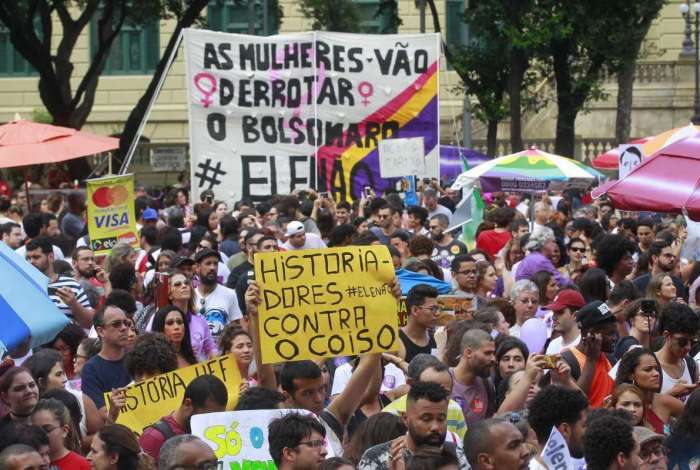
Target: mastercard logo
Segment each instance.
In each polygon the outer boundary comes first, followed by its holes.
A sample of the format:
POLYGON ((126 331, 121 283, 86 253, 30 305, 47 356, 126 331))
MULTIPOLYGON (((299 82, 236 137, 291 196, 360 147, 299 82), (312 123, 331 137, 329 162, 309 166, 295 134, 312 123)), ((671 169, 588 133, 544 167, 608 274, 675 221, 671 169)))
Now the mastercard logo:
POLYGON ((116 185, 111 187, 105 186, 98 188, 92 195, 92 201, 94 205, 101 208, 124 203, 128 198, 129 193, 126 187, 122 185, 116 185))

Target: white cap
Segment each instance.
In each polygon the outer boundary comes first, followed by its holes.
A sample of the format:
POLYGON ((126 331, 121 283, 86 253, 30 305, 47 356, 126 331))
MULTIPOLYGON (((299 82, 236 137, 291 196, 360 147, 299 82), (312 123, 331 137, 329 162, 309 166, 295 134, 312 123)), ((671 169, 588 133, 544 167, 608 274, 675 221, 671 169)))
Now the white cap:
POLYGON ((305 231, 303 223, 298 221, 292 221, 290 222, 289 222, 286 229, 286 234, 285 232, 286 237, 290 237, 296 235, 305 231))

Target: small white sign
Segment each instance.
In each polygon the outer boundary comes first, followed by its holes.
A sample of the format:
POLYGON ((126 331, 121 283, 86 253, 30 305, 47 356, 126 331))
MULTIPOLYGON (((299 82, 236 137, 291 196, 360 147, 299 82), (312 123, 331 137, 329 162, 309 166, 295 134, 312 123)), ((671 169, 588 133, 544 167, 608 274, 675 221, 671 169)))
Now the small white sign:
POLYGON ((576 464, 570 454, 567 443, 566 441, 557 428, 553 426, 549 437, 540 456, 545 465, 548 469, 577 470, 576 464))
POLYGON ((187 169, 186 160, 186 148, 182 146, 172 147, 164 146, 162 147, 153 147, 151 154, 151 166, 153 171, 184 171, 187 169))
POLYGON ((424 141, 423 137, 386 139, 380 141, 378 147, 380 176, 383 178, 390 178, 410 176, 423 176, 426 172, 424 141))
POLYGON ((641 145, 620 145, 620 151, 618 173, 618 179, 622 179, 630 173, 635 167, 641 163, 643 155, 643 150, 641 145))

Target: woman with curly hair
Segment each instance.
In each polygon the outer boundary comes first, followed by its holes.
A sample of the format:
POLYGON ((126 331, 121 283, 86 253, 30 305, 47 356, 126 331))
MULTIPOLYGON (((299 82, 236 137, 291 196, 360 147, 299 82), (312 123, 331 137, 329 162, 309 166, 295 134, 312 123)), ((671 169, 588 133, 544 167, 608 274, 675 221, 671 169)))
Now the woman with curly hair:
POLYGON ((476 263, 476 295, 485 299, 489 299, 496 288, 498 277, 494 265, 489 261, 480 261, 476 263))
POLYGON ((602 237, 595 242, 595 257, 596 265, 604 271, 615 286, 633 271, 634 265, 633 255, 636 250, 635 245, 628 239, 620 235, 614 234, 610 234, 602 237))
POLYGON ((176 370, 178 367, 178 361, 176 352, 171 342, 161 333, 148 332, 141 335, 136 339, 133 349, 126 354, 124 364, 126 369, 130 376, 136 383, 141 382, 155 376, 176 370))
POLYGON ((664 429, 671 417, 679 417, 683 411, 683 403, 673 396, 660 393, 662 382, 661 366, 653 353, 643 348, 632 348, 620 360, 615 381, 616 385, 629 384, 637 386, 644 394, 644 420, 647 426, 660 434, 664 434, 664 429))

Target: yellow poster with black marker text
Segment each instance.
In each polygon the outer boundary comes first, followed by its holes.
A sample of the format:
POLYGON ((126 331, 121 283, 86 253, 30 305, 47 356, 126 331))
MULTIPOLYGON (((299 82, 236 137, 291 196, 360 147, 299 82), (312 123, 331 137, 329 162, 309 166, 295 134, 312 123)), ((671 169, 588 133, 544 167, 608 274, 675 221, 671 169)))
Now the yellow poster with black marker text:
MULTIPOLYGON (((230 354, 156 376, 125 388, 126 402, 119 415, 116 422, 128 427, 137 434, 141 434, 143 429, 176 410, 182 402, 187 385, 197 377, 208 374, 216 376, 225 384, 228 394, 226 410, 233 410, 238 400, 241 378, 237 364, 230 354)), ((105 403, 109 404, 109 393, 104 393, 105 403)))
POLYGON ((123 175, 87 180, 87 205, 89 245, 96 255, 107 255, 118 242, 125 242, 136 248, 139 246, 139 240, 137 235, 134 202, 134 182, 133 175, 123 175))
POLYGON ((387 246, 351 246, 349 247, 267 253, 256 253, 254 260, 256 281, 260 287, 259 325, 263 363, 276 363, 297 360, 357 355, 398 350, 397 299, 392 295, 391 283, 395 276, 393 265, 387 246))

